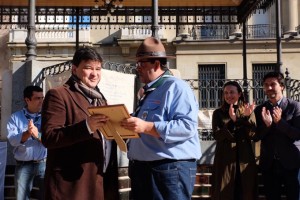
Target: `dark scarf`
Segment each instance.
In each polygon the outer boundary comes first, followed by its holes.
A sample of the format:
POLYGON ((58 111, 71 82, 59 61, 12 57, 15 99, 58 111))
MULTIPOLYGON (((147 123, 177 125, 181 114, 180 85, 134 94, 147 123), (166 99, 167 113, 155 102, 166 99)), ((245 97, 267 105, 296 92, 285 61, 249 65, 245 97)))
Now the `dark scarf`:
POLYGON ((104 96, 100 91, 98 87, 96 86, 95 88, 91 88, 82 83, 83 82, 74 75, 72 75, 71 78, 74 82, 74 85, 77 90, 78 91, 85 96, 92 105, 97 106, 107 105, 107 101, 104 96))

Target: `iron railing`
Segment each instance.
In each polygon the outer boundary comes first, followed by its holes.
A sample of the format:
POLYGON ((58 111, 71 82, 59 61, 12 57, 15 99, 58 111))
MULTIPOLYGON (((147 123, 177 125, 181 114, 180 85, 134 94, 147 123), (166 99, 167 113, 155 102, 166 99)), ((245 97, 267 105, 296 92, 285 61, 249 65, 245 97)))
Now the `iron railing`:
POLYGON ((300 80, 291 79, 287 79, 286 90, 287 88, 287 96, 296 101, 300 102, 300 80))
MULTIPOLYGON (((236 81, 240 84, 247 96, 249 96, 249 100, 251 101, 255 100, 256 104, 261 104, 265 100, 263 90, 262 81, 255 79, 246 79, 248 80, 240 79, 222 79, 208 80, 188 79, 184 79, 190 86, 193 91, 198 94, 200 109, 214 109, 218 108, 221 104, 222 98, 222 88, 225 82, 231 80, 236 81)), ((47 76, 51 76, 62 73, 71 69, 71 60, 66 62, 44 68, 39 75, 33 82, 34 85, 42 85, 43 81, 47 76)), ((286 96, 297 101, 300 101, 300 80, 292 79, 289 77, 289 73, 287 71, 285 81, 286 79, 286 96)), ((123 73, 130 74, 135 74, 136 69, 135 65, 115 63, 107 61, 103 63, 103 68, 106 69, 123 73)), ((212 129, 199 129, 199 136, 202 141, 210 141, 214 140, 212 136, 212 129)))
MULTIPOLYGON (((32 84, 34 85, 38 85, 43 86, 43 82, 46 77, 49 76, 53 76, 70 70, 72 66, 72 62, 71 61, 67 61, 62 63, 61 63, 44 68, 42 70, 33 81, 32 84)), ((105 61, 104 62, 102 65, 103 69, 106 69, 123 73, 130 74, 135 74, 136 65, 130 65, 117 63, 113 62, 105 61)))
MULTIPOLYGON (((246 34, 248 39, 263 39, 272 38, 276 38, 276 25, 274 24, 259 24, 257 25, 248 25, 247 28, 247 34, 246 34)), ((282 32, 282 29, 281 30, 282 32)))
MULTIPOLYGON (((248 101, 252 101, 255 100, 256 104, 261 104, 265 100, 262 85, 262 81, 257 79, 220 79, 208 80, 188 79, 184 79, 197 94, 198 94, 200 109, 215 109, 221 105, 222 93, 222 88, 225 82, 231 80, 236 81, 240 84, 243 89, 244 93, 249 97, 248 101)), ((33 82, 34 85, 41 85, 46 76, 51 76, 62 73, 71 69, 71 60, 66 62, 60 63, 55 65, 44 68, 41 72, 33 82)), ((291 98, 297 101, 300 101, 300 80, 292 79, 286 71, 286 93, 287 97, 291 98)), ((131 64, 123 64, 105 61, 103 64, 103 68, 106 69, 123 73, 130 74, 135 74, 136 66, 131 64)))
MULTIPOLYGON (((191 36, 196 40, 222 40, 229 39, 230 34, 237 31, 241 32, 244 30, 240 29, 240 30, 235 26, 231 25, 217 24, 207 24, 205 25, 196 25, 192 28, 191 32, 191 36)), ((272 39, 276 38, 276 25, 274 24, 258 24, 256 25, 247 25, 246 28, 246 35, 247 39, 272 39)), ((283 28, 280 30, 283 31, 283 28)))
POLYGON ((265 99, 261 98, 263 91, 262 85, 260 80, 246 79, 248 80, 240 79, 221 79, 207 80, 189 79, 184 80, 190 85, 190 86, 198 95, 200 109, 213 109, 217 108, 221 105, 222 97, 222 92, 223 86, 226 82, 230 80, 232 81, 236 81, 240 84, 243 89, 244 93, 246 93, 245 96, 249 96, 248 102, 252 102, 254 98, 256 100, 254 101, 258 104, 262 103, 265 99))
MULTIPOLYGON (((188 79, 184 79, 197 94, 198 92, 199 103, 200 109, 213 109, 217 108, 221 105, 222 95, 222 88, 225 82, 232 80, 233 81, 237 81, 241 86, 244 92, 244 93, 248 93, 244 96, 249 96, 248 102, 255 101, 257 105, 263 103, 265 100, 265 96, 263 90, 262 81, 255 79, 246 79, 248 80, 240 79, 220 79, 208 80, 188 79)), ((300 102, 300 80, 290 79, 290 77, 286 77, 286 93, 287 97, 295 100, 300 102)))

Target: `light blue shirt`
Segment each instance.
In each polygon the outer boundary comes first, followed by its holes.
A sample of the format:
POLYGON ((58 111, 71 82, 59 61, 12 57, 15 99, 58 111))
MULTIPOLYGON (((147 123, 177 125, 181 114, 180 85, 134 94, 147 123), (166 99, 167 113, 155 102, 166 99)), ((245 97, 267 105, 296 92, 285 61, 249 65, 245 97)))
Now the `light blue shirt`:
POLYGON ((8 140, 10 143, 14 148, 13 152, 14 154, 14 158, 19 161, 22 161, 41 160, 47 157, 47 152, 46 148, 42 145, 42 143, 32 137, 30 137, 23 143, 21 143, 22 133, 28 130, 28 125, 29 119, 33 119, 34 124, 38 129, 40 133, 41 123, 41 114, 39 113, 30 114, 25 107, 23 109, 12 114, 10 119, 7 125, 8 136, 8 140))
POLYGON ((136 139, 130 139, 129 144, 128 158, 131 160, 148 161, 152 161, 164 159, 174 159, 178 160, 189 159, 199 159, 201 156, 201 152, 199 138, 197 129, 198 125, 198 110, 199 110, 197 101, 189 85, 183 81, 174 77, 166 78, 163 84, 159 86, 146 97, 142 105, 138 114, 138 117, 144 120, 153 122, 156 129, 160 136, 160 139, 147 134, 140 134, 141 137, 136 139))

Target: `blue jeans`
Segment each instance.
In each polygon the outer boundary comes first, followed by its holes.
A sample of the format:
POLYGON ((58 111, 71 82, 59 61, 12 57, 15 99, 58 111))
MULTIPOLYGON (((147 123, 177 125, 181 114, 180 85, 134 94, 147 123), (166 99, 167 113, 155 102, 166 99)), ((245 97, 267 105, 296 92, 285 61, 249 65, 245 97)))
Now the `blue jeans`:
POLYGON ((18 161, 16 165, 15 172, 15 188, 17 200, 29 200, 30 198, 30 194, 33 186, 33 182, 36 177, 39 185, 39 191, 40 195, 39 199, 44 199, 44 175, 45 171, 46 163, 45 161, 37 163, 29 162, 20 162, 18 161))
POLYGON ((130 161, 129 166, 129 176, 131 180, 131 199, 136 200, 190 200, 193 192, 196 174, 196 168, 197 166, 195 161, 176 161, 166 159, 162 161, 143 162, 145 161, 130 161))

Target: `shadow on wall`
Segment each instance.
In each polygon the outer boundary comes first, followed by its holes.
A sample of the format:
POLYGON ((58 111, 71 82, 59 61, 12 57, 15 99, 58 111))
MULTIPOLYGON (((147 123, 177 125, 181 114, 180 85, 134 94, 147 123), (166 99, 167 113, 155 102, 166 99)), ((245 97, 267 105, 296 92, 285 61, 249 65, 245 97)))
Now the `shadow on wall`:
POLYGON ((216 141, 200 141, 201 147, 202 155, 199 161, 198 160, 198 164, 202 164, 209 165, 213 164, 214 157, 215 153, 216 141))
MULTIPOLYGON (((114 32, 112 33, 110 33, 109 36, 106 37, 99 41, 99 43, 101 43, 103 45, 115 45, 113 44, 117 45, 118 41, 117 43, 117 39, 121 38, 121 30, 117 30, 117 31, 113 29, 112 30, 112 31, 109 30, 109 32, 114 32)), ((106 26, 105 27, 110 29, 112 27, 106 26)))

